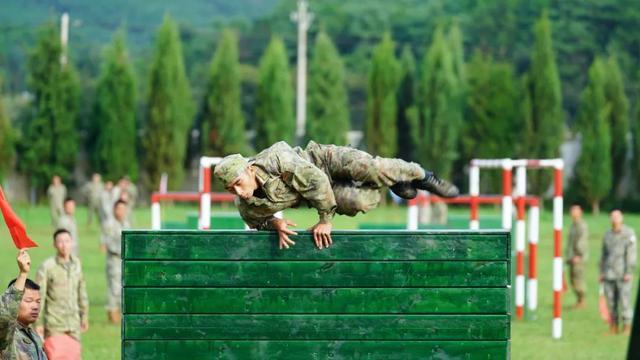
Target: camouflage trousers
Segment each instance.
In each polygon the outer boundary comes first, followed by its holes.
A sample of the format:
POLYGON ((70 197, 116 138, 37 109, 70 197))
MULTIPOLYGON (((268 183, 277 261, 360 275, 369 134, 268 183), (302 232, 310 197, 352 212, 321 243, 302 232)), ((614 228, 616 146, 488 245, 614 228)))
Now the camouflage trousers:
POLYGON ((633 315, 633 311, 631 303, 631 292, 632 282, 630 281, 626 282, 621 279, 616 280, 604 280, 604 293, 607 300, 608 309, 610 314, 611 321, 618 324, 620 316, 624 325, 631 325, 633 315))
POLYGON ((576 295, 579 299, 583 299, 585 295, 586 287, 584 276, 584 263, 580 262, 576 264, 571 263, 569 266, 570 282, 573 289, 576 295))
POLYGON ((121 311, 121 265, 122 261, 119 255, 108 253, 106 259, 106 268, 107 290, 107 310, 112 311, 121 311))
POLYGON ((359 212, 366 212, 376 207, 381 199, 381 188, 388 187, 400 182, 408 182, 424 178, 426 172, 420 165, 399 159, 375 157, 365 152, 350 147, 331 145, 321 145, 310 141, 304 151, 299 148, 295 149, 300 155, 311 162, 319 168, 329 177, 336 200, 338 214, 354 216, 359 212))

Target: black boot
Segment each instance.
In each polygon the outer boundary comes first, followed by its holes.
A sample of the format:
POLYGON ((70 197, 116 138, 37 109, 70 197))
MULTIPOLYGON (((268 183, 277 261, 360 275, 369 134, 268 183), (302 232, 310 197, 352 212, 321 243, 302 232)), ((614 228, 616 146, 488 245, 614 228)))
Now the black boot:
POLYGON ((411 183, 407 182, 401 182, 397 183, 390 187, 390 189, 393 193, 402 198, 410 200, 415 198, 418 194, 417 190, 411 183))
POLYGON ((413 184, 416 188, 428 191, 432 194, 447 198, 452 198, 458 196, 459 192, 458 188, 454 185, 446 181, 439 178, 432 172, 427 172, 424 178, 420 180, 414 180, 413 184))

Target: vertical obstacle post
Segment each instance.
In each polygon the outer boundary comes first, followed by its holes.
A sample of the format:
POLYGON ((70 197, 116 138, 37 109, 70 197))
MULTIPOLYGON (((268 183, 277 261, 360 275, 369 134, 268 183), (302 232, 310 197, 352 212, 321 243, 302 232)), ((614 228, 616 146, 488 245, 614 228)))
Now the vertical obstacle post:
POLYGON ((513 167, 511 159, 504 159, 501 161, 503 186, 502 211, 502 228, 506 230, 512 230, 512 210, 513 206, 512 201, 512 167, 513 167))
POLYGON ((161 209, 159 200, 157 196, 153 195, 152 194, 151 201, 151 216, 152 214, 151 229, 154 230, 160 230, 161 228, 161 209))
POLYGON ((469 184, 470 206, 470 219, 469 228, 475 230, 479 229, 479 225, 478 208, 479 207, 478 200, 480 184, 480 174, 479 167, 473 164, 472 164, 469 170, 469 184))
POLYGON ((554 165, 554 188, 553 211, 554 239, 553 279, 554 302, 553 305, 552 338, 559 339, 562 335, 562 328, 561 309, 562 303, 561 294, 563 286, 562 238, 563 212, 563 161, 559 158, 554 165))
POLYGON ((533 198, 530 204, 528 220, 529 220, 528 232, 529 248, 529 274, 527 294, 528 296, 527 301, 528 311, 537 311, 537 295, 538 291, 537 272, 537 246, 539 239, 539 216, 540 218, 539 202, 537 198, 533 198))
POLYGON ((212 165, 210 161, 205 161, 208 159, 202 158, 200 164, 199 188, 200 196, 200 203, 198 227, 201 230, 205 230, 210 228, 211 204, 211 169, 212 165))
POLYGON ((418 230, 419 214, 418 200, 420 196, 420 193, 417 197, 408 201, 407 216, 408 219, 407 224, 407 230, 418 230))
POLYGON ((524 314, 525 292, 524 259, 525 246, 526 242, 525 213, 526 178, 526 169, 523 165, 516 168, 516 186, 515 197, 517 213, 515 240, 516 244, 516 274, 515 289, 516 319, 522 319, 524 314))

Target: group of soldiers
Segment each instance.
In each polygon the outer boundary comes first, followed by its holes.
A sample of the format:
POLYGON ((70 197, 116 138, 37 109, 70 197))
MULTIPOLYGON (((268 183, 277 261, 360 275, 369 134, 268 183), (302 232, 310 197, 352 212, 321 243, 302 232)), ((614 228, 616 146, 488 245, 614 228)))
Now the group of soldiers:
MULTIPOLYGON (((615 210, 610 213, 611 228, 606 231, 603 238, 601 257, 599 263, 599 280, 604 290, 609 314, 609 334, 616 334, 620 332, 626 335, 630 334, 633 311, 631 301, 632 276, 635 272, 637 257, 637 242, 635 231, 622 223, 624 219, 621 210, 615 210)), ((570 210, 572 225, 569 233, 566 251, 566 260, 569 267, 570 282, 577 298, 574 308, 579 309, 585 308, 586 285, 585 280, 585 264, 588 260, 589 248, 589 236, 588 225, 584 219, 581 207, 577 205, 573 205, 570 210)))

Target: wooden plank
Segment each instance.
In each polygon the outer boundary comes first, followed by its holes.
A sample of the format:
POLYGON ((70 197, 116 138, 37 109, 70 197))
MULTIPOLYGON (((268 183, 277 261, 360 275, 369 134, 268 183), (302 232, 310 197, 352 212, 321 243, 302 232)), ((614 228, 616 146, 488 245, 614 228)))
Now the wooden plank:
POLYGON ((179 314, 167 315, 133 315, 124 315, 124 339, 133 340, 322 340, 507 340, 509 336, 509 317, 505 315, 316 315, 186 315, 179 314))
POLYGON ((267 313, 324 314, 347 313, 406 314, 410 313, 429 314, 506 314, 509 310, 509 288, 503 288, 313 288, 309 289, 301 288, 125 288, 124 301, 124 312, 130 314, 180 314, 189 313, 210 314, 247 313, 262 314, 267 313))
POLYGON ((508 359, 509 341, 317 341, 253 341, 179 340, 150 340, 146 341, 136 340, 123 341, 123 358, 141 360, 208 359, 328 359, 408 360, 432 358, 439 359, 508 359))
POLYGON ((278 249, 276 234, 272 232, 222 231, 201 232, 184 231, 128 231, 124 233, 124 259, 188 260, 334 260, 507 260, 509 256, 509 235, 504 232, 479 233, 475 232, 435 232, 431 231, 417 232, 383 231, 371 232, 337 232, 333 234, 334 245, 327 249, 319 250, 315 248, 311 234, 305 232, 293 238, 296 244, 292 249, 283 251, 278 249))
POLYGON ((478 287, 505 286, 509 284, 509 273, 507 261, 459 261, 449 262, 441 261, 419 262, 369 262, 259 261, 255 262, 205 261, 130 261, 125 262, 123 278, 124 286, 203 287, 374 287, 478 287))

